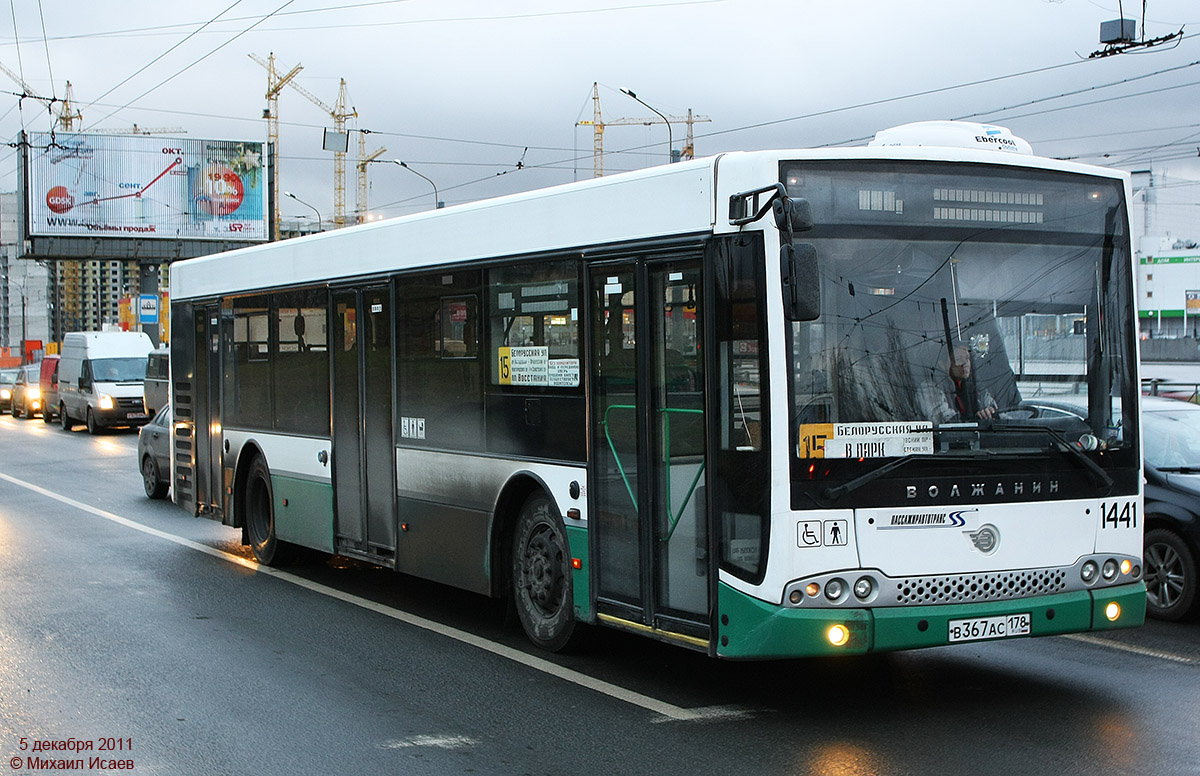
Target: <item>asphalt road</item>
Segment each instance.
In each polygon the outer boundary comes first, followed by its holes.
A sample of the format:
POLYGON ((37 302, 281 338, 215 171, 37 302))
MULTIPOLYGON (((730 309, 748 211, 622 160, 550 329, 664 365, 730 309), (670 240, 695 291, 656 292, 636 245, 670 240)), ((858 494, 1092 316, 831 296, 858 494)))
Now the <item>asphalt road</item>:
POLYGON ((99 435, 0 416, 0 771, 68 772, 30 767, 29 758, 82 761, 87 773, 126 773, 110 761, 131 762, 135 774, 690 774, 1193 774, 1200 773, 1200 624, 1151 623, 1142 629, 1105 635, 982 643, 864 658, 757 663, 724 663, 631 636, 601 630, 575 655, 547 655, 528 646, 507 606, 343 559, 280 571, 258 568, 239 544, 239 532, 144 498, 137 469, 135 434, 99 435), (92 744, 83 752, 49 748, 40 742, 92 744))

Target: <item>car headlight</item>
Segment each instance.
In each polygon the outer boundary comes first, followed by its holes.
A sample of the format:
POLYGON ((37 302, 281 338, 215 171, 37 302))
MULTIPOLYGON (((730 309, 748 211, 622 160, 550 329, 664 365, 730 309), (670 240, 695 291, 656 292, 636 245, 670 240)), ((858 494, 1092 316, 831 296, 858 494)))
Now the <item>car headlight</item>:
POLYGON ((41 393, 40 389, 35 387, 27 389, 26 395, 27 399, 36 401, 41 399, 41 393))
POLYGON ((0 389, 0 399, 7 400, 11 398, 11 391, 8 389, 0 389))
POLYGON ((98 404, 101 410, 112 410, 114 407, 114 400, 110 395, 102 394, 99 397, 98 404))

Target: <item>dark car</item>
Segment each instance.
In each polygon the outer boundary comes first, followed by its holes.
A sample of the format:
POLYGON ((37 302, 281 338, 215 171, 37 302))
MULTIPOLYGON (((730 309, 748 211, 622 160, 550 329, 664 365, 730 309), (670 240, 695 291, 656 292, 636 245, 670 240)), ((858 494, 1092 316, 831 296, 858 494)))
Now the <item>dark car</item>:
POLYGON ((13 388, 20 371, 20 367, 13 367, 0 369, 0 411, 11 411, 11 401, 13 388))
POLYGON ((171 410, 169 405, 163 407, 150 422, 140 428, 138 443, 138 459, 146 495, 152 499, 161 499, 167 495, 170 485, 170 452, 171 410))
POLYGON ((1197 598, 1197 563, 1200 558, 1200 406, 1179 400, 1143 397, 1142 405, 1145 475, 1145 503, 1144 576, 1148 591, 1148 615, 1167 620, 1179 620, 1200 611, 1197 598))
MULTIPOLYGON (((1175 621, 1200 612, 1200 602, 1197 597, 1197 564, 1200 559, 1200 406, 1180 400, 1144 395, 1141 399, 1144 473, 1144 578, 1147 588, 1147 613, 1154 618, 1175 621)), ((1080 400, 1027 400, 1014 412, 1022 418, 1031 417, 1049 425, 1058 425, 1065 429, 1086 414, 1087 410, 1080 400)))
POLYGON ((21 367, 14 385, 10 402, 10 410, 13 417, 31 418, 42 413, 44 405, 39 384, 39 376, 40 368, 38 364, 32 364, 21 367))

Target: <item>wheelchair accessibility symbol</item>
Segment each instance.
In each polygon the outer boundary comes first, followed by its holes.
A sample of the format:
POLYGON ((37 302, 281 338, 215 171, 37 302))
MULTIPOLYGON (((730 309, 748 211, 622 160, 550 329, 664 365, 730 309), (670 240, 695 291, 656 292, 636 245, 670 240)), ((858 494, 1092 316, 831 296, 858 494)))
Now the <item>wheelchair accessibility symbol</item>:
POLYGON ((799 547, 804 548, 827 546, 832 547, 848 545, 848 521, 836 519, 823 521, 802 521, 798 523, 797 534, 797 542, 799 547))

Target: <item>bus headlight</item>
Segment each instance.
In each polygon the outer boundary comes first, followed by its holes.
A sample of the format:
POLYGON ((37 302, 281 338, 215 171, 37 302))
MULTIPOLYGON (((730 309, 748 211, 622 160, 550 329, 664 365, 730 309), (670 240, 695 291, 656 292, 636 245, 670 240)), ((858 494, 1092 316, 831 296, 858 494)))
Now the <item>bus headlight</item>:
POLYGON ((855 582, 853 590, 856 597, 861 600, 867 600, 873 591, 874 586, 872 580, 868 577, 861 577, 855 582))
POLYGON ((1102 576, 1105 581, 1110 582, 1116 578, 1118 571, 1118 563, 1113 559, 1109 559, 1104 562, 1101 572, 1102 576))
POLYGON ((844 598, 846 591, 846 583, 841 579, 835 578, 828 581, 825 586, 825 592, 826 598, 832 602, 838 602, 844 598))
POLYGON ((1086 584, 1090 585, 1095 581, 1100 570, 1094 561, 1089 560, 1083 564, 1080 572, 1082 581, 1086 584))
POLYGON ((104 394, 100 394, 98 401, 98 405, 101 410, 112 410, 114 407, 114 400, 110 395, 104 394))

